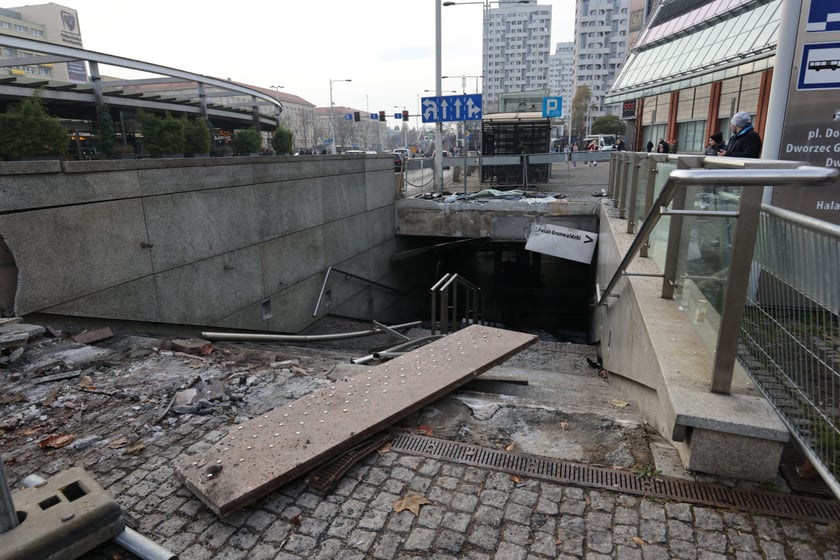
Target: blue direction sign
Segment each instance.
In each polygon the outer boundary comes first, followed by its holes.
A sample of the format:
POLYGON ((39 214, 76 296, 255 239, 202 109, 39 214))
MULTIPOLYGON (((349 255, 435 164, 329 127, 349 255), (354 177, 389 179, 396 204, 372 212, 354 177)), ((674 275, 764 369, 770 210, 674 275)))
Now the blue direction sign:
POLYGON ((379 116, 377 113, 371 113, 370 115, 370 119, 373 120, 378 120, 379 116))
POLYGON ((394 116, 395 119, 400 120, 402 119, 402 114, 400 113, 395 113, 394 116))
POLYGON ((347 120, 353 120, 353 114, 349 113, 347 113, 344 115, 344 119, 347 120))
POLYGON ((422 123, 430 123, 456 121, 481 120, 482 116, 482 96, 478 94, 469 94, 465 95, 458 95, 427 97, 421 99, 422 123))
POLYGON ((563 116, 563 110, 562 97, 543 97, 542 102, 542 116, 550 118, 558 118, 563 116))

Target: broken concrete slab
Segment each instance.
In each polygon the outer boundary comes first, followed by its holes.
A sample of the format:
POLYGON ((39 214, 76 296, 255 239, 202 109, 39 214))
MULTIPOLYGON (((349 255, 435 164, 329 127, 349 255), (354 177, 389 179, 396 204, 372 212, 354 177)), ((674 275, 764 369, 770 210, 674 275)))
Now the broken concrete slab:
POLYGON ((71 337, 75 342, 83 344, 89 344, 111 338, 115 335, 109 327, 83 332, 71 337))
POLYGON ((172 350, 194 355, 208 355, 212 350, 212 343, 206 340, 195 338, 190 339, 182 339, 172 340, 171 343, 172 350))
POLYGON ((366 368, 357 375, 339 380, 300 399, 240 424, 207 451, 177 460, 175 472, 188 488, 219 516, 226 516, 317 466, 454 389, 536 341, 537 336, 478 325, 473 325, 379 366, 366 368))

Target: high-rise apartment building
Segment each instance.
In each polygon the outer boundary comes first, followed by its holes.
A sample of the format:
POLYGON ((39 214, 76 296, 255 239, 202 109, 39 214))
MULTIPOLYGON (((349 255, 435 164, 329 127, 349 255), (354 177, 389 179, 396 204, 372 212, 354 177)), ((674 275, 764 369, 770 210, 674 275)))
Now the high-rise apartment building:
MULTIPOLYGON (((0 10, 0 33, 67 46, 81 48, 83 47, 78 15, 75 9, 53 3, 37 5, 30 5, 0 10)), ((72 82, 83 83, 87 82, 88 76, 85 61, 73 61, 51 64, 36 64, 30 61, 28 63, 6 68, 0 73, 72 82)), ((33 54, 4 47, 0 52, 1 58, 24 58, 33 54)))
POLYGON ((549 87, 550 95, 562 97, 563 103, 563 114, 568 115, 571 110, 571 103, 574 92, 574 78, 575 74, 574 53, 574 42, 562 42, 556 44, 554 54, 550 55, 549 76, 549 87))
POLYGON ((577 0, 576 7, 574 52, 575 70, 573 94, 580 86, 587 85, 591 92, 591 118, 611 114, 620 115, 619 111, 620 107, 605 107, 604 98, 621 68, 626 55, 629 27, 629 9, 630 0, 577 0))
POLYGON ((499 96, 504 93, 517 92, 541 89, 548 90, 552 7, 548 5, 539 5, 535 0, 528 4, 504 4, 486 11, 484 25, 483 74, 484 78, 483 99, 483 108, 485 113, 498 111, 499 96))

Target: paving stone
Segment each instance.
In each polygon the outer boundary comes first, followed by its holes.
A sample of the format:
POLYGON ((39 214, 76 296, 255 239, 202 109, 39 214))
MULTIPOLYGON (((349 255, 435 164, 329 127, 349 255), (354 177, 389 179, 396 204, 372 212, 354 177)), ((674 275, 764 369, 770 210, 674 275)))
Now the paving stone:
POLYGON ((363 552, 365 552, 369 550, 375 540, 376 536, 375 532, 356 529, 351 533, 348 539, 348 545, 363 552))
POLYGON ((316 547, 316 540, 308 536, 294 533, 288 537, 283 548, 285 551, 305 557, 309 557, 316 547))
POLYGON ((694 523, 695 527, 708 531, 719 531, 723 529, 723 524, 722 519, 719 513, 713 510, 706 508, 695 508, 695 519, 694 523))
POLYGON ((613 542, 612 533, 610 530, 596 529, 590 529, 587 530, 587 543, 588 549, 597 552, 608 554, 612 552, 613 542))
POLYGON ((372 551, 373 558, 380 560, 390 560, 396 557, 399 548, 402 542, 402 536, 389 533, 384 535, 383 535, 372 551))
POLYGON ((425 551, 430 549, 435 537, 436 533, 430 529, 423 527, 415 527, 409 534, 404 546, 406 551, 425 551))
POLYGON ((465 494, 460 492, 455 492, 450 503, 451 507, 458 510, 463 511, 471 512, 475 510, 478 503, 478 498, 474 495, 465 494))
POLYGON ((499 535, 499 528, 483 524, 477 524, 468 535, 468 541, 472 544, 487 550, 495 550, 499 535))
POLYGON ((502 542, 499 547, 494 556, 493 555, 494 560, 525 560, 527 554, 527 550, 521 546, 512 543, 502 542))
POLYGON ((442 529, 438 534, 434 544, 438 550, 452 554, 456 554, 460 552, 466 539, 465 535, 463 533, 454 531, 447 529, 442 529))
POLYGON ((505 520, 514 522, 526 525, 530 525, 530 519, 531 509, 527 507, 516 504, 508 504, 506 507, 504 516, 505 520))
POLYGON ((633 548, 626 546, 620 545, 616 547, 616 551, 615 558, 619 558, 623 560, 642 560, 643 558, 641 550, 637 548, 633 548))
POLYGON ((661 522, 650 520, 642 520, 639 526, 639 535, 646 543, 661 543, 667 541, 668 535, 667 526, 661 522))
POLYGON ((503 526, 501 534, 501 540, 524 546, 528 543, 531 531, 529 527, 517 524, 518 523, 508 523, 503 526))
POLYGON ((365 513, 358 521, 357 526, 362 529, 368 529, 366 530, 376 531, 384 527, 389 514, 388 512, 369 509, 365 513))

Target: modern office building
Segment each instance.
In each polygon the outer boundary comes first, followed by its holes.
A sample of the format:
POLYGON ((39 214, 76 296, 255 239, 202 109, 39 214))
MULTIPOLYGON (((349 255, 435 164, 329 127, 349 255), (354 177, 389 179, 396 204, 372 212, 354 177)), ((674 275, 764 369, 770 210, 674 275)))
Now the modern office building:
POLYGON ((576 0, 574 53, 573 58, 575 63, 573 95, 580 86, 587 85, 591 93, 591 111, 589 115, 591 119, 608 114, 618 114, 618 110, 605 105, 604 98, 622 67, 627 50, 630 25, 629 12, 630 0, 576 0))
POLYGON ((782 0, 672 0, 657 5, 644 29, 638 37, 619 76, 615 80, 606 100, 616 107, 627 107, 624 116, 628 123, 628 138, 633 138, 636 148, 664 137, 681 152, 703 153, 709 135, 720 130, 728 137, 728 118, 738 110, 752 114, 757 131, 763 132, 777 45, 782 0))
POLYGON ((485 11, 483 62, 483 74, 484 78, 483 101, 485 113, 497 111, 500 94, 533 90, 547 90, 549 85, 549 64, 551 40, 551 27, 552 5, 538 5, 535 1, 528 4, 505 4, 485 11))
MULTIPOLYGON (((43 4, 5 9, 0 9, 0 33, 77 48, 83 48, 82 38, 77 10, 54 3, 43 4)), ((10 75, 79 83, 87 83, 88 73, 84 61, 72 61, 42 64, 27 61, 27 57, 33 54, 3 47, 0 51, 0 59, 20 59, 21 63, 15 66, 0 68, 0 75, 10 75)))

